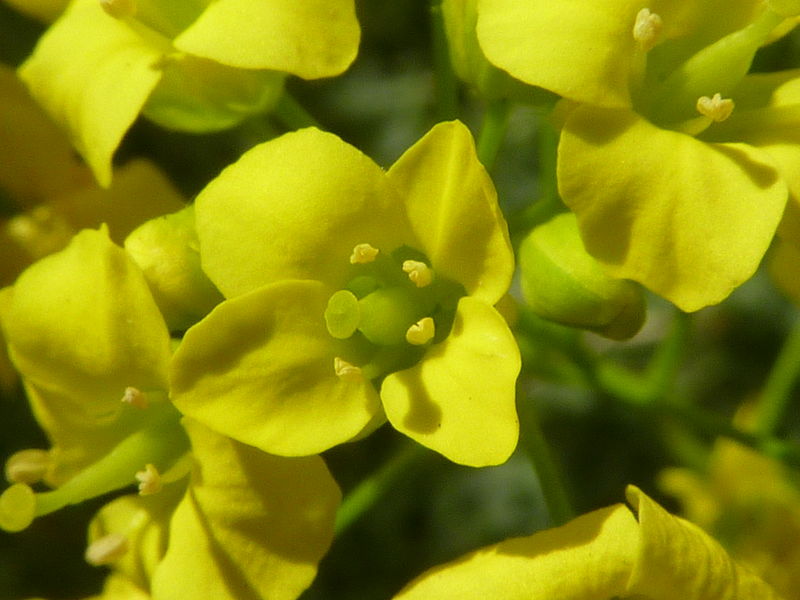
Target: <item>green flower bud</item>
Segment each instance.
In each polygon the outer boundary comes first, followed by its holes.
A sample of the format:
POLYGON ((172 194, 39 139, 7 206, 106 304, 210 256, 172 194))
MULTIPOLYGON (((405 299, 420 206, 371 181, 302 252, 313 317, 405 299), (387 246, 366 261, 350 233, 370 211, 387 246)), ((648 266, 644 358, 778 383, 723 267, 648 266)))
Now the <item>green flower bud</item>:
POLYGON ((641 327, 645 319, 646 309, 642 290, 636 283, 607 276, 597 261, 587 253, 580 238, 574 213, 564 213, 537 227, 522 242, 519 253, 519 260, 522 276, 521 280, 523 296, 533 311, 544 318, 566 325, 588 329, 611 339, 625 339, 634 335, 641 327))
POLYGON ((194 206, 189 206, 178 212, 148 221, 131 233, 125 241, 125 249, 142 270, 153 295, 171 331, 183 331, 203 317, 224 298, 201 269, 197 237, 194 226, 194 206))

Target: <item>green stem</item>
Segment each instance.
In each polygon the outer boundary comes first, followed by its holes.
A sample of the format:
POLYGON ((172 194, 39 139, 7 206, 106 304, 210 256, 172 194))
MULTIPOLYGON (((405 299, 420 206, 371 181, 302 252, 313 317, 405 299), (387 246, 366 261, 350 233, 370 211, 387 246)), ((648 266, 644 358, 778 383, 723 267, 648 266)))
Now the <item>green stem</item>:
POLYGON ((274 117, 282 124, 289 129, 294 130, 312 126, 322 129, 321 126, 314 117, 291 96, 288 92, 284 91, 273 112, 274 117))
POLYGON ((560 467, 554 459, 541 427, 536 409, 530 399, 518 403, 518 411, 522 427, 520 442, 527 454, 537 474, 548 511, 553 525, 561 525, 574 518, 575 513, 572 507, 566 487, 565 480, 560 467))
POLYGON ((344 499, 337 513, 335 524, 335 535, 339 536, 373 506, 392 486, 403 475, 423 456, 427 453, 427 449, 415 442, 406 443, 401 450, 375 472, 357 485, 344 499))
POLYGON ((479 160, 487 170, 491 170, 499 152, 507 130, 512 104, 507 100, 501 99, 490 102, 485 114, 477 144, 477 152, 479 160))
POLYGON ((436 88, 436 112, 437 120, 442 121, 451 120, 457 118, 459 113, 458 94, 458 80, 452 68, 449 49, 441 6, 442 0, 432 0, 430 6, 432 34, 432 48, 436 88))
POLYGON ((791 393, 800 375, 800 318, 794 324, 784 343, 768 377, 759 402, 757 420, 754 428, 758 434, 766 436, 774 434, 781 424, 789 404, 791 393))

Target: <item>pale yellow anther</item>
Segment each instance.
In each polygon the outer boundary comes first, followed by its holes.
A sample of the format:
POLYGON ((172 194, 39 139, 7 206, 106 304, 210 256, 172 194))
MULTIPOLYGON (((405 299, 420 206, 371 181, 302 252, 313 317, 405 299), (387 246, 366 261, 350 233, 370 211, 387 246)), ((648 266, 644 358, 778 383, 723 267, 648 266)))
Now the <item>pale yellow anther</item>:
POLYGON ((111 16, 118 19, 134 16, 137 10, 137 0, 100 0, 100 4, 104 11, 111 16))
POLYGON ((379 249, 375 248, 367 243, 360 243, 355 246, 350 257, 350 264, 366 264, 374 261, 379 253, 379 249))
POLYGON ((425 317, 410 327, 406 333, 406 340, 409 344, 416 345, 423 345, 432 340, 435 334, 435 323, 431 317, 425 317))
POLYGON ((716 122, 720 122, 726 120, 731 114, 735 106, 733 99, 723 99, 720 93, 717 93, 712 97, 703 96, 697 100, 696 108, 698 112, 716 122))
POLYGON ((402 266, 402 270, 407 273, 410 280, 418 287, 424 287, 430 284, 433 279, 433 271, 428 265, 420 261, 410 260, 405 260, 402 266))
POLYGON ((127 387, 125 390, 121 401, 125 403, 140 409, 148 409, 149 403, 145 394, 136 388, 132 387, 127 387))
POLYGON ((144 470, 136 473, 135 477, 139 482, 138 491, 139 489, 139 495, 145 496, 154 494, 160 491, 162 487, 162 482, 161 475, 153 464, 147 464, 144 470))
POLYGON ((51 464, 50 456, 48 451, 39 449, 27 449, 15 453, 6 461, 5 468, 5 478, 11 483, 19 483, 32 484, 40 482, 47 472, 51 464))
POLYGON ((18 215, 10 219, 5 225, 6 234, 26 251, 32 259, 37 259, 62 249, 68 244, 75 232, 66 219, 46 206, 42 205, 26 213, 18 215))
POLYGON ((632 31, 633 37, 639 45, 644 51, 648 51, 658 43, 661 31, 663 27, 663 21, 659 15, 651 12, 648 8, 643 8, 637 13, 632 31))
POLYGON ((96 566, 107 565, 119 559, 127 553, 129 546, 127 537, 121 534, 115 533, 111 533, 96 540, 89 545, 86 550, 84 556, 85 560, 91 565, 96 566))
POLYGON ((339 357, 334 357, 334 369, 337 376, 342 380, 354 382, 363 379, 362 369, 350 363, 339 357))

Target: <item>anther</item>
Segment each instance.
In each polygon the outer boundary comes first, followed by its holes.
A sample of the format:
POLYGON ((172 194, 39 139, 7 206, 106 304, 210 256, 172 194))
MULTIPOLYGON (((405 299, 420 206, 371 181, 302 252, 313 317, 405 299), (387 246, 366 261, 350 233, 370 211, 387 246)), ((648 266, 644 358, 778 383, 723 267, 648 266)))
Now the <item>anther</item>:
POLYGON ((410 280, 419 288, 427 286, 432 282, 433 276, 433 272, 428 265, 421 261, 409 260, 403 261, 402 270, 407 273, 410 280))
POLYGON ((137 9, 136 0, 100 0, 100 4, 103 10, 109 15, 118 19, 134 16, 137 9))
POLYGON ((648 8, 643 8, 637 13, 632 33, 635 40, 644 51, 648 51, 657 44, 663 25, 663 21, 659 15, 651 12, 648 8))
POLYGON ((362 369, 350 363, 339 357, 334 357, 334 369, 336 374, 341 380, 346 381, 353 382, 361 380, 363 378, 362 369))
POLYGON ((416 345, 423 345, 429 342, 435 336, 435 323, 431 317, 426 317, 409 327, 406 333, 406 340, 409 344, 416 345))
POLYGON ((85 560, 91 565, 96 566, 107 565, 117 560, 126 554, 129 546, 127 537, 121 534, 115 533, 111 533, 96 540, 89 545, 86 550, 84 556, 85 560))
POLYGON ((145 394, 136 388, 132 387, 127 387, 125 390, 121 401, 125 403, 140 409, 145 409, 150 405, 145 394))
POLYGON ((350 257, 350 264, 366 264, 374 261, 379 253, 379 249, 375 248, 367 243, 360 243, 355 246, 350 257))
POLYGON ((39 449, 26 449, 13 454, 7 461, 5 465, 5 478, 11 483, 18 483, 33 484, 41 481, 51 464, 49 452, 39 449))
POLYGON ((160 474, 153 464, 147 464, 144 470, 136 473, 135 477, 139 482, 138 491, 139 489, 139 495, 145 496, 154 494, 160 491, 162 487, 162 483, 160 474))
POLYGON ((720 122, 726 120, 731 114, 734 109, 735 105, 733 100, 728 98, 723 99, 720 93, 716 93, 712 98, 705 96, 699 98, 696 104, 696 108, 698 112, 716 122, 720 122))

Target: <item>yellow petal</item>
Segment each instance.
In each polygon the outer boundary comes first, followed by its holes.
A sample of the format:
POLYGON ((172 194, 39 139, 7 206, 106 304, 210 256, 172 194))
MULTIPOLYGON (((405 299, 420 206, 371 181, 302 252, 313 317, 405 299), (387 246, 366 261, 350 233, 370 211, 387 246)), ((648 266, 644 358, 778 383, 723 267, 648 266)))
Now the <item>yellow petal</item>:
POLYGON ((413 237, 402 214, 400 202, 387 184, 385 174, 372 160, 334 135, 311 128, 291 133, 255 147, 226 169, 199 194, 196 203, 196 221, 204 270, 227 298, 253 290, 262 285, 286 279, 313 279, 323 281, 336 288, 344 287, 351 267, 349 259, 356 244, 367 243, 388 253, 404 242, 414 246, 413 237))
POLYGON ((222 303, 203 320, 188 331, 175 355, 172 371, 172 399, 182 412, 223 434, 271 453, 292 456, 314 454, 351 439, 365 427, 379 410, 377 394, 369 380, 336 377, 334 363, 337 353, 334 339, 328 334, 323 316, 331 290, 314 281, 285 281, 222 303))
POLYGON ((194 448, 195 466, 190 486, 171 521, 169 549, 153 580, 153 597, 162 600, 183 600, 187 598, 211 598, 226 600, 255 597, 276 600, 294 600, 314 579, 317 563, 328 548, 333 536, 333 523, 341 494, 320 457, 282 458, 272 456, 214 433, 189 419, 186 424, 194 448))
POLYGON ((753 274, 770 243, 786 203, 787 190, 767 153, 743 144, 707 144, 683 134, 658 128, 631 112, 582 106, 574 110, 567 119, 559 148, 558 185, 565 203, 576 213, 586 249, 605 266, 611 276, 636 280, 689 312, 719 302, 753 274))
POLYGON ((404 199, 411 226, 435 272, 462 284, 469 294, 490 304, 496 303, 508 289, 514 269, 513 257, 506 224, 498 205, 495 189, 483 166, 479 163, 471 134, 461 122, 454 121, 437 125, 399 158, 389 171, 389 180, 404 199))
POLYGON ((169 334, 142 275, 123 250, 113 245, 104 232, 86 230, 76 236, 66 249, 39 261, 20 276, 3 311, 3 327, 11 357, 24 379, 35 414, 55 446, 54 462, 60 465, 49 481, 53 483, 63 480, 79 468, 93 462, 141 424, 145 412, 125 407, 120 401, 128 385, 143 390, 166 390, 170 347, 169 334))
POLYGON ((688 600, 726 600, 733 597, 739 600, 778 600, 778 595, 766 584, 756 576, 736 564, 719 544, 694 524, 671 515, 655 502, 634 486, 629 486, 626 495, 639 523, 641 540, 638 556, 626 588, 625 596, 640 595, 651 600, 670 600, 677 598, 688 600))
POLYGON ((141 37, 125 23, 106 14, 97 0, 77 0, 67 11, 41 38, 33 54, 20 68, 20 76, 26 82, 35 98, 50 114, 56 122, 66 128, 78 151, 83 155, 101 185, 106 186, 110 183, 112 156, 124 134, 134 121, 160 77, 158 66, 166 47, 152 39, 141 37))
POLYGON ((470 297, 460 299, 452 332, 444 341, 432 347, 415 367, 386 376, 381 388, 381 397, 387 417, 394 427, 411 438, 456 462, 472 466, 494 465, 504 462, 515 449, 518 436, 518 423, 515 405, 515 383, 520 367, 519 353, 515 340, 503 318, 491 307, 470 297))
POLYGON ((288 72, 307 79, 334 76, 345 70, 356 57, 360 34, 353 0, 270 0, 262 3, 249 0, 218 0, 209 5, 195 22, 174 40, 175 47, 185 52, 236 67, 288 72))
POLYGON ((398 594, 394 600, 452 599, 465 600, 491 598, 507 600, 529 600, 533 598, 568 600, 605 600, 609 598, 639 598, 646 600, 779 600, 777 594, 762 581, 733 562, 718 543, 694 525, 671 515, 635 487, 629 486, 627 496, 635 515, 625 506, 617 505, 583 515, 558 528, 540 532, 528 537, 508 540, 466 556, 459 560, 429 571, 398 594))
POLYGON ((636 520, 624 506, 617 505, 580 516, 562 527, 540 532, 532 536, 507 540, 499 544, 479 550, 456 561, 429 571, 398 594, 394 600, 483 600, 490 598, 509 600, 530 600, 534 598, 566 600, 604 600, 618 595, 623 589, 633 562, 638 540, 636 520))
POLYGON ((572 100, 610 107, 630 106, 629 76, 636 49, 632 31, 636 16, 643 4, 638 0, 608 0, 600 2, 581 0, 563 0, 556 2, 545 0, 479 0, 479 16, 477 30, 480 44, 489 61, 524 82, 545 88, 572 100))
POLYGON ((87 184, 91 181, 91 174, 75 155, 67 137, 49 118, 33 100, 13 70, 0 65, 0 187, 9 195, 11 200, 22 207, 27 207, 55 194, 62 193, 87 184))

